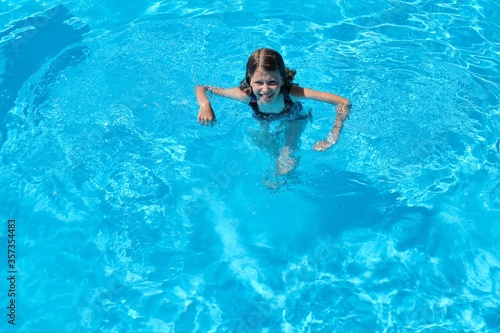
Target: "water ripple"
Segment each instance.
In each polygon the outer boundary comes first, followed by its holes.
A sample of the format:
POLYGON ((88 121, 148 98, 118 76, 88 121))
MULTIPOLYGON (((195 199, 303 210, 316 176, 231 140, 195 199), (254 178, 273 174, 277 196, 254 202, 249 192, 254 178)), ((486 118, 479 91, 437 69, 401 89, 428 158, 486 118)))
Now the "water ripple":
MULTIPOLYGON (((33 316, 21 329, 28 332, 47 331, 82 332, 98 328, 108 331, 268 331, 341 332, 408 331, 497 331, 500 288, 499 227, 499 180, 498 66, 499 62, 498 23, 492 21, 499 5, 459 1, 320 1, 313 5, 295 4, 290 11, 278 3, 217 2, 210 4, 158 1, 117 4, 89 1, 67 1, 75 16, 67 24, 88 23, 91 29, 82 40, 47 59, 21 85, 8 113, 8 139, 2 147, 2 208, 28 222, 20 234, 27 255, 23 259, 23 302, 33 316), (338 145, 323 155, 305 148, 332 128, 332 108, 310 102, 316 119, 304 134, 298 171, 280 191, 268 191, 262 180, 270 163, 269 157, 254 146, 246 129, 255 125, 249 113, 229 101, 212 99, 220 123, 210 129, 196 125, 192 91, 194 83, 237 85, 243 74, 247 54, 260 45, 280 49, 290 67, 297 69, 299 84, 349 96, 354 107, 338 145)), ((11 23, 44 8, 39 2, 24 7, 12 2, 3 16, 11 23)))

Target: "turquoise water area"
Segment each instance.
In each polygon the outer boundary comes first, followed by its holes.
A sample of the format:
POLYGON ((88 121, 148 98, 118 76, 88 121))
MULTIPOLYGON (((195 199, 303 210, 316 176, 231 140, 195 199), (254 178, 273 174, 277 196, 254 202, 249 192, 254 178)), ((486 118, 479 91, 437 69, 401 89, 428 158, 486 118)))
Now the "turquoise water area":
POLYGON ((500 6, 492 0, 330 1, 249 2, 153 1, 37 1, 15 0, 0 2, 0 223, 0 328, 4 332, 500 332, 500 24, 500 6), (216 97, 211 100, 219 122, 213 127, 199 126, 193 88, 198 83, 227 87, 236 86, 243 77, 248 54, 261 46, 279 50, 288 66, 297 70, 296 80, 300 85, 349 97, 354 108, 337 145, 322 154, 310 148, 330 131, 335 115, 332 106, 305 100, 314 116, 302 136, 298 168, 286 177, 274 176, 274 159, 255 145, 253 136, 259 127, 247 106, 216 97), (8 324, 7 221, 16 219, 16 326, 8 324))

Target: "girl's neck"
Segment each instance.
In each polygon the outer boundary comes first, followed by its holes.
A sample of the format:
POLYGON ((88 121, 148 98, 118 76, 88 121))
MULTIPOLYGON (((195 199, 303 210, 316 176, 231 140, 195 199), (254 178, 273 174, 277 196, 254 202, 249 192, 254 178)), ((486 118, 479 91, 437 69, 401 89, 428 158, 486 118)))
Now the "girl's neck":
POLYGON ((276 100, 271 103, 263 103, 260 101, 257 102, 260 111, 266 113, 279 113, 283 111, 285 105, 284 98, 282 93, 281 93, 277 96, 276 100))

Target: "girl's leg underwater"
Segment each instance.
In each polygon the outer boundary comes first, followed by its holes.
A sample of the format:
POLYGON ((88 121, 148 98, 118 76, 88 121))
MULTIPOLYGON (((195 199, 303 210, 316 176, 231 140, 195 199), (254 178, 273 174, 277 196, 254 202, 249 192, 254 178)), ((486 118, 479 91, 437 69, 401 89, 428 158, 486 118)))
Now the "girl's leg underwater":
POLYGON ((299 148, 300 138, 308 122, 307 118, 302 120, 286 121, 286 127, 285 131, 284 136, 285 145, 280 149, 280 153, 277 159, 276 164, 276 170, 278 175, 283 175, 288 173, 294 169, 297 164, 297 159, 293 156, 293 152, 299 148))

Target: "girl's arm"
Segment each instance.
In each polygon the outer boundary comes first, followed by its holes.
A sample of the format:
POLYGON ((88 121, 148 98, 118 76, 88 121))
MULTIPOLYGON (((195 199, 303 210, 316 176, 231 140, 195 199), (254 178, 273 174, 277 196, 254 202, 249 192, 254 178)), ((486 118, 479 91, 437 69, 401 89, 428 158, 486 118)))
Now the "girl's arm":
POLYGON ((351 105, 349 100, 343 97, 331 93, 319 91, 298 86, 292 86, 290 93, 293 99, 311 99, 336 105, 336 118, 332 130, 327 136, 326 140, 319 140, 312 148, 319 151, 323 151, 329 148, 338 141, 343 125, 344 121, 348 118, 351 105))
POLYGON ((206 92, 209 91, 211 97, 212 93, 217 95, 237 100, 244 102, 249 101, 249 97, 239 88, 230 88, 226 89, 222 88, 217 88, 209 86, 197 85, 195 88, 195 93, 198 103, 200 107, 198 115, 198 120, 201 124, 206 125, 213 123, 216 119, 215 114, 212 108, 209 100, 206 95, 206 92))

